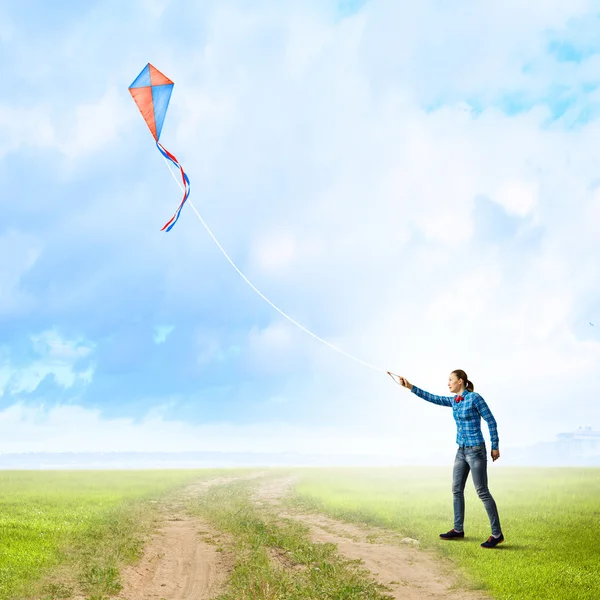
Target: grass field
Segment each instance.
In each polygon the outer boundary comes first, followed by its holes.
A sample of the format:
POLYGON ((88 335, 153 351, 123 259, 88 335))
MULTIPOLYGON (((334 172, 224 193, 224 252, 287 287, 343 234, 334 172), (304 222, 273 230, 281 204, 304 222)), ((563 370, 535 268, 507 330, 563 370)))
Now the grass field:
POLYGON ((170 471, 55 472, 0 471, 0 600, 31 597, 52 599, 70 597, 74 591, 81 590, 92 598, 119 592, 119 564, 135 558, 141 550, 141 535, 152 522, 154 504, 142 500, 156 499, 193 479, 213 477, 216 471, 170 471), (55 583, 45 576, 53 571, 60 573, 55 583))
POLYGON ((490 488, 497 502, 506 542, 494 550, 483 550, 479 545, 490 533, 487 515, 473 488, 471 479, 467 482, 465 540, 448 542, 438 539, 439 533, 452 528, 451 468, 358 469, 312 470, 302 471, 301 480, 296 488, 296 501, 305 509, 316 510, 347 520, 384 526, 420 540, 421 544, 451 558, 464 573, 466 583, 488 591, 496 598, 504 600, 553 599, 600 599, 600 469, 556 469, 494 468, 490 469, 490 488))
MULTIPOLYGON (((490 534, 487 516, 469 481, 467 485, 466 540, 442 542, 437 534, 452 527, 451 468, 352 469, 299 469, 292 472, 300 478, 289 501, 301 509, 323 512, 340 519, 385 527, 419 540, 424 548, 450 558, 467 586, 484 589, 499 600, 551 598, 592 600, 600 597, 600 469, 512 469, 490 467, 490 487, 499 507, 506 542, 495 550, 482 550, 479 545, 490 534)), ((144 536, 155 523, 157 502, 192 480, 248 474, 245 470, 66 472, 0 472, 0 600, 72 598, 80 593, 91 600, 108 599, 120 590, 120 567, 141 555, 144 536)), ((228 591, 221 596, 222 600, 293 598, 361 598, 379 600, 386 594, 355 565, 337 556, 333 546, 310 543, 305 527, 278 518, 268 507, 252 504, 251 489, 259 483, 240 480, 227 485, 216 486, 190 504, 190 511, 205 517, 234 540, 236 561, 228 591), (280 553, 286 569, 273 563, 273 552, 280 553)), ((271 478, 290 472, 273 470, 271 478)))

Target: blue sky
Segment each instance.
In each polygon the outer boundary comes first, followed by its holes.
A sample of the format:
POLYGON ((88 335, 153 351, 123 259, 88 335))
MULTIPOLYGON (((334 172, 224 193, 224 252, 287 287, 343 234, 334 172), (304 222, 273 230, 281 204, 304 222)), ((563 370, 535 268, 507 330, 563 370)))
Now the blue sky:
POLYGON ((429 436, 432 456, 452 452, 454 435, 452 418, 442 410, 419 403, 385 377, 330 350, 291 325, 252 292, 225 260, 188 206, 169 235, 159 232, 181 199, 126 88, 149 61, 176 83, 160 141, 183 163, 192 183, 191 199, 237 265, 276 305, 314 332, 363 360, 402 373, 419 386, 443 394, 449 370, 465 368, 498 418, 501 438, 507 446, 534 443, 583 424, 600 428, 600 311, 599 176, 597 156, 600 97, 599 2, 507 2, 494 6, 384 0, 364 2, 178 2, 167 1, 22 3, 9 0, 0 7, 0 54, 4 71, 0 99, 0 198, 4 214, 0 234, 0 451, 215 449, 336 452, 369 451, 415 459, 414 444, 429 436))

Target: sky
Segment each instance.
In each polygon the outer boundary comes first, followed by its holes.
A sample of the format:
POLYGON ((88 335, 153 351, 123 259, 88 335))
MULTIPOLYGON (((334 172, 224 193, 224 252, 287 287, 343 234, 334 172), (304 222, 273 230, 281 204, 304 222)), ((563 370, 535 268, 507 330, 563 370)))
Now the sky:
POLYGON ((600 2, 555 0, 491 3, 386 0, 210 1, 167 0, 56 2, 6 0, 0 6, 0 367, 0 453, 148 451, 285 452, 389 456, 398 461, 449 460, 455 450, 455 426, 449 410, 422 402, 384 374, 389 369, 432 393, 445 394, 449 371, 464 369, 497 418, 501 449, 532 445, 585 425, 600 430, 600 40, 600 2), (188 204, 172 232, 159 231, 181 201, 180 193, 127 89, 148 61, 176 82, 160 139, 190 175, 192 203, 235 264, 269 300, 304 327, 358 360, 335 351, 295 326, 259 297, 229 264, 188 204))

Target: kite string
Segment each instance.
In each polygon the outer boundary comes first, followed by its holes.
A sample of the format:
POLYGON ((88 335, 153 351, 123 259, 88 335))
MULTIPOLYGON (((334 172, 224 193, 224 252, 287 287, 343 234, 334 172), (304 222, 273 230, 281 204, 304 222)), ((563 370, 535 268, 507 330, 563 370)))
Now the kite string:
MULTIPOLYGON (((318 336, 296 321, 280 309, 258 290, 248 279, 235 264, 218 241, 195 207, 192 201, 188 199, 187 201, 198 218, 208 233, 222 253, 231 265, 248 285, 266 302, 286 319, 306 333, 330 348, 363 365, 374 370, 388 374, 395 380, 392 373, 382 368, 376 366, 352 355, 334 345, 318 336)), ((163 157, 168 169, 171 174, 182 191, 184 191, 179 181, 173 172, 166 158, 163 157)))

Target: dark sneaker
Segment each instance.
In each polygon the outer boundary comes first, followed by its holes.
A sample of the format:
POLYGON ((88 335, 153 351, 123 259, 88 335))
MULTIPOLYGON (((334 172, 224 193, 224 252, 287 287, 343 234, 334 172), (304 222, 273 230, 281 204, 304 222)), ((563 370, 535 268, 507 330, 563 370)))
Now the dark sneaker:
POLYGON ((457 530, 452 529, 446 533, 443 533, 439 535, 440 538, 448 540, 451 539, 460 538, 464 538, 464 531, 460 532, 455 531, 457 530))
POLYGON ((504 537, 502 533, 499 538, 495 538, 494 536, 490 536, 487 541, 481 544, 481 547, 486 548, 493 548, 504 541, 504 537))

